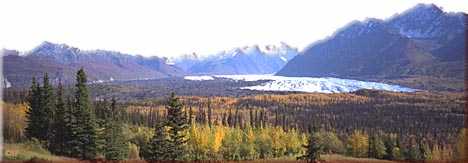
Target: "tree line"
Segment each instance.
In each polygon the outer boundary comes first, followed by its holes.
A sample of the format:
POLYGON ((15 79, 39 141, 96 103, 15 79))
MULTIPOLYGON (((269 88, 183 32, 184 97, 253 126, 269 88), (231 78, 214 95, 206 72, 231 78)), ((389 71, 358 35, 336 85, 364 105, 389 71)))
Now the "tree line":
MULTIPOLYGON (((89 91, 87 87, 87 78, 83 68, 76 73, 76 82, 73 96, 64 97, 64 93, 63 86, 59 83, 55 93, 47 74, 44 74, 42 86, 33 78, 28 100, 29 107, 26 112, 25 118, 27 124, 24 130, 26 138, 35 140, 41 142, 48 150, 57 155, 83 159, 94 159, 102 157, 106 159, 115 160, 120 160, 128 158, 128 141, 124 140, 123 131, 123 123, 117 119, 118 114, 116 106, 116 100, 112 99, 110 104, 105 102, 99 107, 104 110, 97 114, 90 99, 89 91)), ((156 160, 176 160, 184 158, 186 141, 185 132, 187 129, 187 121, 181 111, 181 106, 173 93, 167 106, 167 120, 158 124, 154 137, 147 150, 145 159, 156 160)))

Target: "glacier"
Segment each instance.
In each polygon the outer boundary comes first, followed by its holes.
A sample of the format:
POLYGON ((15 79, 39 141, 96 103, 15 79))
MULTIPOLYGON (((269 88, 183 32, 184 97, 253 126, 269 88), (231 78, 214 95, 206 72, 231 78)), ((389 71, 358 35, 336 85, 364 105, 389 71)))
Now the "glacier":
POLYGON ((242 89, 265 91, 295 91, 300 92, 333 93, 338 93, 351 92, 356 91, 361 89, 365 89, 382 90, 396 92, 414 92, 418 90, 401 86, 375 82, 371 82, 348 79, 344 79, 329 77, 295 77, 275 76, 271 74, 263 74, 261 75, 216 75, 208 76, 210 75, 198 76, 185 76, 184 79, 187 80, 195 80, 199 81, 208 80, 216 80, 216 78, 224 78, 233 80, 252 81, 267 80, 267 82, 258 85, 252 86, 244 87, 240 88, 242 89))
POLYGON ((187 80, 201 81, 208 80, 213 80, 215 79, 211 76, 207 76, 206 75, 202 76, 184 76, 184 79, 187 80))

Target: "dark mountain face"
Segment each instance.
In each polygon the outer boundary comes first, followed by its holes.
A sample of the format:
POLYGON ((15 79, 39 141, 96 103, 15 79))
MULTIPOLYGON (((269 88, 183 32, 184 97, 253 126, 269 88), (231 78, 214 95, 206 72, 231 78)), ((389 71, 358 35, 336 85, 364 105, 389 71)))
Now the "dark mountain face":
POLYGON ((4 76, 13 87, 18 86, 18 87, 30 85, 31 80, 33 76, 41 77, 44 72, 49 73, 50 78, 57 82, 61 80, 66 83, 74 82, 75 78, 75 73, 79 68, 83 67, 87 73, 90 81, 123 80, 143 79, 152 78, 162 78, 171 76, 175 76, 183 74, 182 70, 173 66, 166 64, 164 59, 156 57, 146 58, 146 57, 124 54, 116 52, 100 50, 88 51, 83 51, 77 48, 71 47, 64 44, 55 44, 48 42, 44 42, 39 46, 23 55, 3 55, 4 71, 4 76))
MULTIPOLYGON (((366 80, 393 80, 412 79, 422 77, 452 79, 460 82, 463 78, 463 71, 465 48, 465 23, 466 15, 461 13, 446 13, 436 6, 420 4, 409 10, 386 21, 374 19, 369 19, 362 22, 354 22, 338 31, 331 37, 323 41, 310 46, 292 60, 276 74, 286 76, 331 76, 347 78, 356 78, 366 80)), ((402 82, 407 85, 414 86, 406 82, 402 82)), ((419 89, 425 86, 418 85, 419 89)))
POLYGON ((399 30, 401 34, 414 39, 430 39, 439 43, 444 43, 453 39, 456 35, 461 33, 464 29, 464 18, 463 14, 459 13, 446 13, 436 6, 432 4, 428 5, 424 4, 419 4, 400 15, 395 16, 395 17, 388 20, 388 24, 394 28, 399 30))

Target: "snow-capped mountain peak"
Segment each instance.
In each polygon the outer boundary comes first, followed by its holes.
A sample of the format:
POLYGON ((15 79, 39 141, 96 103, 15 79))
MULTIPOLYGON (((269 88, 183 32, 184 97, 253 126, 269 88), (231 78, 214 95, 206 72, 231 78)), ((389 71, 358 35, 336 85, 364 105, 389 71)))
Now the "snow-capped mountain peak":
POLYGON ((41 43, 41 44, 30 51, 29 54, 47 56, 49 56, 57 54, 61 54, 74 55, 80 52, 80 49, 68 46, 69 45, 63 44, 57 44, 46 41, 45 41, 41 43))
MULTIPOLYGON (((228 50, 222 51, 214 55, 210 55, 199 59, 174 59, 176 65, 191 73, 204 74, 256 74, 273 73, 279 70, 284 64, 295 56, 298 52, 297 48, 293 48, 285 43, 281 43, 280 45, 268 45, 262 46, 258 45, 254 45, 239 47, 228 50)), ((184 56, 178 57, 183 58, 184 56)))
POLYGON ((447 38, 440 38, 451 34, 448 33, 458 30, 452 30, 458 28, 462 30, 464 25, 463 24, 464 20, 462 18, 464 14, 458 14, 448 13, 444 12, 441 8, 433 4, 419 4, 414 7, 400 14, 396 15, 388 21, 388 24, 393 27, 399 29, 399 33, 409 38, 416 38, 423 39, 434 38, 444 40, 447 38))
POLYGON ((289 52, 293 51, 297 51, 297 48, 294 48, 287 44, 283 42, 279 42, 281 43, 278 45, 271 44, 263 46, 260 49, 263 53, 273 55, 284 55, 289 52))
POLYGON ((200 56, 194 52, 192 53, 184 54, 178 57, 174 57, 169 60, 171 60, 175 61, 182 60, 199 60, 200 58, 200 56))
POLYGON ((256 54, 261 53, 260 47, 258 45, 255 45, 251 46, 246 46, 241 49, 244 54, 256 54))

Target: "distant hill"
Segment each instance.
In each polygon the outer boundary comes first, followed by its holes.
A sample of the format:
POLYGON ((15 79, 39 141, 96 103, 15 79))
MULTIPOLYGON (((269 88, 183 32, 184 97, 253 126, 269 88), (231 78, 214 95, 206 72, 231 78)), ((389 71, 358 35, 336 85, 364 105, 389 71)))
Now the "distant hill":
POLYGON ((18 86, 18 87, 30 85, 31 80, 33 76, 41 77, 44 72, 48 73, 53 82, 57 82, 61 80, 66 83, 74 82, 75 78, 75 74, 78 69, 82 67, 86 70, 90 82, 96 82, 110 80, 126 80, 156 78, 163 78, 173 76, 178 76, 183 74, 182 70, 174 66, 166 64, 165 58, 152 57, 148 58, 137 55, 131 55, 118 52, 99 50, 85 51, 63 44, 56 44, 48 42, 44 42, 32 50, 23 54, 13 50, 3 50, 2 54, 3 62, 3 71, 6 83, 10 83, 13 87, 18 86))
POLYGON ((208 56, 203 56, 201 57, 196 54, 185 55, 172 59, 176 66, 180 67, 187 72, 193 74, 227 75, 240 74, 272 74, 278 71, 291 59, 298 53, 297 49, 292 47, 282 42, 280 46, 270 45, 261 47, 257 45, 243 47, 221 52, 217 54, 208 56))
POLYGON ((334 33, 331 37, 311 45, 294 58, 279 71, 276 75, 291 76, 307 76, 322 77, 327 76, 368 80, 378 80, 401 84, 417 88, 443 90, 462 90, 464 75, 465 35, 467 14, 461 13, 448 13, 443 11, 438 7, 432 4, 419 4, 412 8, 387 20, 369 19, 362 21, 355 21, 334 33))

